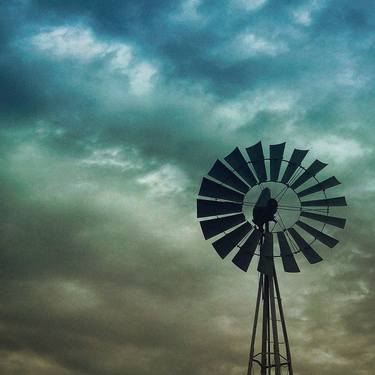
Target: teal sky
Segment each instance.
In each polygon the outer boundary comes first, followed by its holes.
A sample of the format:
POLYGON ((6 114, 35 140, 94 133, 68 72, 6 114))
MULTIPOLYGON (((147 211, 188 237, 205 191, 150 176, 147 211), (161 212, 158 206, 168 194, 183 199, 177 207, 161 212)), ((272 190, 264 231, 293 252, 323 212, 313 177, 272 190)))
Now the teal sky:
POLYGON ((0 160, 1 221, 0 252, 0 374, 50 375, 241 375, 245 374, 257 282, 256 264, 247 275, 218 257, 208 241, 204 241, 196 216, 195 202, 201 179, 218 157, 224 157, 236 146, 247 147, 261 140, 265 145, 287 141, 287 155, 295 148, 311 149, 307 161, 317 158, 330 164, 327 169, 343 183, 334 193, 348 197, 346 230, 335 233, 341 244, 332 250, 318 249, 326 261, 309 267, 300 257, 301 274, 285 274, 277 264, 296 375, 373 374, 375 357, 374 318, 374 222, 375 162, 374 147, 375 84, 375 2, 367 1, 176 0, 130 1, 15 0, 2 3, 0 10, 0 160))

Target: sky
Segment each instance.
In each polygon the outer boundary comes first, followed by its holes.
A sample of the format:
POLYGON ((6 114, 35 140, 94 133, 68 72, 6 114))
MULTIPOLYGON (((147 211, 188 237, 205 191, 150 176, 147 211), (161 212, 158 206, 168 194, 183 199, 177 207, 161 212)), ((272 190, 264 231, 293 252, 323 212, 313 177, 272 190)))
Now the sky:
POLYGON ((130 1, 15 0, 2 2, 0 13, 0 183, 1 198, 0 275, 0 374, 50 375, 240 375, 246 372, 258 276, 254 264, 246 274, 216 255, 209 241, 204 241, 196 216, 196 198, 201 180, 216 159, 224 157, 236 147, 245 148, 261 140, 264 145, 286 142, 289 156, 293 148, 310 149, 309 158, 328 162, 327 170, 342 182, 334 194, 347 196, 347 228, 335 233, 340 242, 335 249, 319 248, 324 262, 309 266, 298 258, 302 273, 287 274, 277 265, 293 360, 295 375, 372 374, 375 357, 374 318, 374 222, 375 162, 374 145, 375 84, 375 2, 369 1, 176 0, 130 1))

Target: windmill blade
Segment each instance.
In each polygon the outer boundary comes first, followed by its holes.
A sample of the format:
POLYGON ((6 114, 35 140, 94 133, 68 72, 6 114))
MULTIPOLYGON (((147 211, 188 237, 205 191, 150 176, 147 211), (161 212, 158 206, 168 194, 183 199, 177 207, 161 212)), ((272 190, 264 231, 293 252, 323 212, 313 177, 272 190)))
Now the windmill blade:
POLYGON ((318 240, 327 246, 331 248, 333 248, 339 241, 332 237, 313 227, 299 220, 295 223, 308 233, 315 237, 318 240))
POLYGON ((305 189, 297 194, 300 198, 317 192, 326 190, 326 189, 342 184, 336 179, 337 178, 333 176, 317 184, 305 189))
POLYGON ((260 248, 260 254, 258 266, 257 270, 261 273, 269 275, 273 274, 274 270, 273 249, 273 233, 271 232, 266 232, 264 235, 264 239, 263 243, 260 248))
POLYGON ((289 228, 288 231, 289 232, 296 243, 298 247, 310 264, 318 263, 319 262, 323 260, 319 255, 303 238, 294 228, 289 228))
POLYGON ((213 246, 221 258, 225 258, 240 241, 251 231, 252 227, 249 222, 245 222, 244 224, 212 243, 213 246))
POLYGON ((206 240, 215 236, 227 230, 232 228, 237 225, 247 220, 243 214, 237 214, 235 215, 229 216, 221 218, 209 219, 211 220, 200 221, 201 228, 204 236, 206 240))
POLYGON ((288 165, 281 180, 282 183, 287 184, 294 173, 301 164, 301 163, 305 157, 309 150, 305 150, 295 149, 294 150, 290 159, 288 163, 288 165))
POLYGON ((238 213, 242 211, 242 204, 231 202, 210 201, 210 200, 197 199, 197 218, 229 214, 238 213))
POLYGON ((320 171, 328 165, 328 164, 322 162, 318 160, 315 160, 302 174, 291 186, 291 188, 295 190, 300 186, 311 178, 313 177, 320 171))
POLYGON ((292 252, 289 244, 284 232, 277 232, 277 235, 280 248, 280 254, 282 259, 283 267, 286 273, 287 272, 300 272, 300 270, 292 252))
POLYGON ((261 233, 258 229, 254 229, 250 235, 243 244, 238 252, 233 259, 232 262, 245 272, 248 270, 249 266, 261 237, 261 233))
POLYGON ((198 194, 201 196, 204 196, 214 198, 218 198, 236 202, 242 202, 244 199, 244 195, 240 193, 226 187, 216 182, 211 180, 204 177, 198 194))
POLYGON ((241 192, 245 194, 249 191, 249 187, 242 181, 230 170, 219 160, 217 160, 211 169, 208 173, 208 175, 241 192))
POLYGON ((271 181, 278 181, 278 180, 281 164, 283 157, 285 146, 285 142, 283 143, 274 145, 270 145, 270 177, 271 181))
POLYGON ((326 207, 333 206, 347 206, 347 205, 345 197, 338 197, 334 198, 331 198, 315 200, 307 201, 301 201, 301 206, 305 207, 314 206, 328 206, 326 207))
POLYGON ((255 186, 257 183, 257 181, 253 173, 250 169, 247 162, 243 156, 241 152, 237 146, 231 153, 224 158, 226 161, 249 185, 251 187, 255 186))
POLYGON ((346 221, 346 219, 338 217, 324 215, 308 212, 302 211, 300 214, 301 216, 314 220, 327 224, 340 228, 344 229, 346 221))
POLYGON ((263 182, 267 180, 267 175, 265 166, 264 155, 261 142, 258 142, 258 143, 250 147, 246 148, 246 150, 248 154, 253 166, 259 181, 263 182))

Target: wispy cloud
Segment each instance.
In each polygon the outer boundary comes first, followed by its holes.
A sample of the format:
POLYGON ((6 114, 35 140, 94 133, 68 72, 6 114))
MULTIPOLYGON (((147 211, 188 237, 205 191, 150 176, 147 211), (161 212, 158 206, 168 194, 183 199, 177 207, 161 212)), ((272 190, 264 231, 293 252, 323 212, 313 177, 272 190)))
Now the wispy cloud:
POLYGON ((134 149, 125 148, 125 149, 120 148, 116 148, 102 149, 96 149, 92 151, 91 155, 90 155, 82 160, 82 163, 88 166, 111 167, 118 168, 123 171, 131 169, 140 169, 142 166, 142 162, 134 149))
POLYGON ((160 196, 171 195, 183 192, 186 188, 187 182, 188 181, 186 175, 177 167, 168 164, 162 166, 156 170, 150 172, 136 179, 138 183, 147 187, 152 195, 160 196))
POLYGON ((204 20, 203 16, 199 13, 199 7, 201 3, 201 0, 183 0, 181 3, 177 12, 172 14, 170 18, 174 21, 181 22, 203 22, 204 20))
MULTIPOLYGON (((32 44, 39 49, 60 58, 68 58, 70 57, 80 59, 87 62, 95 58, 104 56, 114 51, 107 43, 99 42, 95 38, 90 30, 81 26, 62 26, 60 27, 56 27, 49 30, 43 31, 33 36, 31 39, 32 44)), ((121 46, 125 48, 130 52, 129 47, 121 46)), ((127 63, 128 63, 130 59, 129 57, 127 63)))
POLYGON ((232 40, 228 41, 223 45, 212 48, 210 53, 215 57, 220 59, 220 62, 227 62, 231 63, 259 57, 275 57, 288 51, 288 47, 287 44, 276 36, 271 38, 269 37, 263 36, 251 31, 246 31, 240 33, 232 38, 232 40))
POLYGON ((267 2, 267 0, 232 0, 232 1, 235 5, 240 7, 246 10, 247 11, 255 11, 262 8, 267 2))
POLYGON ((320 0, 311 0, 306 3, 300 5, 295 9, 292 12, 293 17, 296 23, 307 27, 311 25, 313 18, 314 13, 315 13, 325 6, 325 5, 324 1, 320 0))
POLYGON ((31 38, 31 43, 41 51, 46 53, 53 57, 60 59, 66 59, 70 58, 78 60, 83 63, 90 63, 96 60, 101 59, 107 62, 107 68, 110 72, 123 74, 129 78, 131 92, 137 95, 149 93, 153 86, 152 80, 157 74, 157 68, 149 62, 142 59, 136 58, 133 48, 129 45, 124 43, 114 42, 102 41, 95 37, 91 29, 81 26, 61 26, 42 31, 31 38))
POLYGON ((275 114, 289 113, 298 109, 296 105, 297 99, 295 94, 285 89, 284 90, 275 88, 270 90, 257 90, 254 92, 245 93, 235 100, 232 100, 219 104, 215 107, 213 112, 216 122, 224 126, 229 130, 234 130, 251 123, 251 122, 257 114, 264 112, 275 114))
POLYGON ((344 137, 337 135, 332 135, 320 137, 315 139, 310 142, 310 146, 315 152, 328 160, 332 160, 336 163, 340 164, 358 160, 366 158, 370 156, 372 152, 371 148, 363 144, 359 141, 355 139, 344 138, 344 137))

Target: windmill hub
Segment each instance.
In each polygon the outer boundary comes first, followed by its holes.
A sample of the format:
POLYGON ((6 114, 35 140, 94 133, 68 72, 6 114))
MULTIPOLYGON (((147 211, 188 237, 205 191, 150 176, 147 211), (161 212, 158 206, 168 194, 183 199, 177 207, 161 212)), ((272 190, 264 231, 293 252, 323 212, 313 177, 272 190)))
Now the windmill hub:
POLYGON ((277 213, 278 204, 277 200, 272 198, 270 198, 267 204, 267 208, 271 213, 272 211, 272 215, 275 215, 276 211, 277 213))
POLYGON ((275 215, 277 211, 278 205, 277 199, 271 198, 271 190, 267 187, 262 190, 256 203, 253 209, 253 222, 257 227, 260 231, 264 232, 266 225, 266 230, 269 231, 269 222, 271 221, 276 222, 275 215))
POLYGON ((279 232, 284 230, 284 227, 292 227, 299 219, 301 206, 299 198, 295 192, 284 184, 277 181, 265 181, 267 182, 262 182, 261 187, 255 186, 249 189, 244 198, 244 205, 247 209, 244 209, 244 214, 247 220, 255 225, 257 225, 254 220, 254 205, 251 205, 250 202, 258 202, 262 192, 268 188, 270 191, 270 196, 264 201, 264 206, 267 207, 269 220, 269 230, 274 233, 279 232), (275 221, 272 220, 274 216, 275 221))

